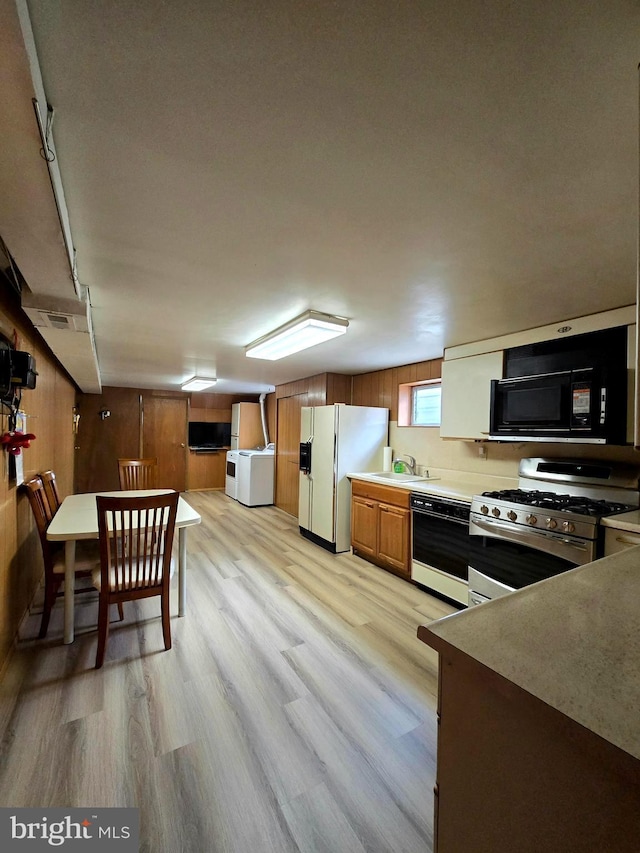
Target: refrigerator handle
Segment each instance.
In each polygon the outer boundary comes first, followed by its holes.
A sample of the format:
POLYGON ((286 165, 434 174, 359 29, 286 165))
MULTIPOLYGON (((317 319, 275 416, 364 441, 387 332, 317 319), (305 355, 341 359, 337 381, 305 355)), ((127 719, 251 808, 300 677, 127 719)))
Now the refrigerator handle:
POLYGON ((299 469, 301 473, 307 474, 311 474, 312 437, 311 437, 305 442, 301 442, 299 448, 299 469))

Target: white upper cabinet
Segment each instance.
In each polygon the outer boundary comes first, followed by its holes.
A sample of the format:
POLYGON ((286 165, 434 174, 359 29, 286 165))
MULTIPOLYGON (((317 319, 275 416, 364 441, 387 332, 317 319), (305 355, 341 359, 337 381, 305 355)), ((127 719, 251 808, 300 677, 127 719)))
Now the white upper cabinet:
POLYGON ((490 401, 490 380, 502 378, 503 362, 503 351, 498 351, 443 361, 442 366, 442 404, 440 438, 475 439, 487 440, 489 431, 490 401))
POLYGON ((473 342, 445 349, 442 367, 442 410, 440 434, 441 438, 476 440, 485 440, 489 439, 491 380, 503 378, 504 351, 513 347, 578 335, 626 324, 629 328, 629 416, 628 433, 630 442, 634 417, 633 394, 635 383, 635 331, 636 309, 634 305, 510 334, 497 338, 473 342))

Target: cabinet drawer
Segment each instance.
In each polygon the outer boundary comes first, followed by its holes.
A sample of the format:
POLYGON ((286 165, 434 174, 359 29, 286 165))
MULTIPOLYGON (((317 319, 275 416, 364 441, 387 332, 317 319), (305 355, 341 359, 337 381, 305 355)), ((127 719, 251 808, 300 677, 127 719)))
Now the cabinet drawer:
POLYGON ((605 530, 605 556, 620 552, 632 547, 640 545, 640 534, 620 529, 607 527, 605 530))
POLYGON ((352 480, 352 495, 360 497, 372 499, 396 506, 409 508, 410 503, 410 494, 408 490, 385 486, 374 483, 352 480))

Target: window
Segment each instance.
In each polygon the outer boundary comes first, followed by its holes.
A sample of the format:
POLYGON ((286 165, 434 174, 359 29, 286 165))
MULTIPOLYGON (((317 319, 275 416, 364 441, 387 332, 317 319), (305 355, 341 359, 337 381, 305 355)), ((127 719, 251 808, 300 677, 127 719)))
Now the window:
POLYGON ((411 425, 418 426, 440 426, 441 418, 441 381, 433 383, 414 385, 411 390, 411 425))

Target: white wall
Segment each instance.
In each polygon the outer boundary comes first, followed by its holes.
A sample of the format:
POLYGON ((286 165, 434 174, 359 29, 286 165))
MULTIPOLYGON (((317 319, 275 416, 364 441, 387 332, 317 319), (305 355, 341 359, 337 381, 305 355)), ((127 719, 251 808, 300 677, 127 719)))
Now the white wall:
POLYGON ((409 454, 415 457, 417 465, 423 465, 431 469, 443 469, 517 478, 519 459, 530 456, 542 456, 623 461, 640 466, 640 453, 630 447, 544 443, 518 443, 474 442, 440 439, 438 427, 399 427, 394 420, 390 425, 390 443, 395 455, 409 454), (478 453, 483 447, 486 455, 482 458, 478 453))

